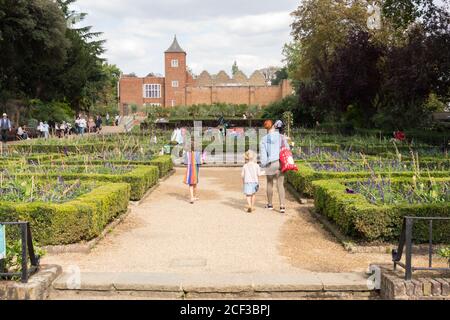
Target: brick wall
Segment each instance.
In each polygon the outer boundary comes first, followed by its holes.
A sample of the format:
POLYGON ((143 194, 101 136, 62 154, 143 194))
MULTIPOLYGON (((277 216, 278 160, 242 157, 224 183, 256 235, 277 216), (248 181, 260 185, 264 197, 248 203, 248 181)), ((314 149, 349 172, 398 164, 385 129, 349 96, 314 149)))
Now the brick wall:
POLYGON ((142 78, 125 76, 120 79, 119 87, 120 101, 120 110, 121 114, 126 114, 130 113, 129 106, 135 104, 141 107, 145 104, 159 104, 162 106, 171 107, 173 99, 176 105, 210 104, 215 103, 246 104, 253 104, 266 106, 274 102, 278 101, 292 93, 293 89, 289 81, 285 80, 278 86, 232 86, 204 87, 191 86, 195 81, 186 70, 186 55, 183 53, 166 53, 166 78, 160 77, 148 77, 142 78), (144 98, 144 84, 161 84, 161 97, 153 99, 144 98), (179 68, 174 68, 170 65, 173 59, 178 59, 179 63, 179 68), (172 83, 176 79, 179 83, 179 88, 173 88, 172 83))
POLYGON ((125 77, 127 76, 121 78, 119 84, 120 106, 120 110, 121 114, 127 114, 131 111, 126 109, 130 106, 135 104, 141 107, 145 104, 149 104, 154 103, 159 105, 164 106, 165 79, 160 77, 147 77, 143 78, 133 77, 125 77), (144 98, 144 84, 161 84, 161 98, 144 98))
POLYGON ((261 87, 244 86, 242 87, 188 87, 186 91, 186 105, 201 104, 223 103, 240 104, 255 104, 263 106, 266 106, 281 99, 291 93, 292 89, 286 91, 286 88, 282 86, 271 86, 261 87))
POLYGON ((165 53, 165 106, 172 107, 172 101, 174 101, 175 106, 184 105, 186 104, 186 89, 188 77, 188 74, 186 70, 186 53, 165 53), (178 60, 178 67, 171 67, 172 60, 178 60), (176 88, 172 87, 172 81, 178 81, 179 86, 176 88))
POLYGON ((381 266, 381 298, 385 300, 450 300, 450 275, 448 274, 423 275, 415 276, 413 280, 407 282, 404 278, 404 272, 400 271, 393 271, 393 266, 381 266))

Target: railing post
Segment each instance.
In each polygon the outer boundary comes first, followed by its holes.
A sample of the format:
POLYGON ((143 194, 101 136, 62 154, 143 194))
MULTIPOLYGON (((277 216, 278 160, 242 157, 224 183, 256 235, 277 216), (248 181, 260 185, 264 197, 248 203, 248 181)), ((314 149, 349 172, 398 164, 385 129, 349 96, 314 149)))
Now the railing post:
POLYGON ((433 221, 431 218, 429 226, 429 268, 432 268, 433 262, 433 221))
POLYGON ((406 265, 405 263, 406 269, 406 280, 408 281, 412 279, 412 239, 413 223, 413 219, 408 217, 406 217, 406 247, 406 265))
POLYGON ((22 246, 22 274, 21 279, 22 283, 27 283, 28 281, 28 266, 27 255, 28 257, 27 250, 28 239, 27 229, 27 225, 28 224, 24 223, 20 225, 21 230, 22 246))

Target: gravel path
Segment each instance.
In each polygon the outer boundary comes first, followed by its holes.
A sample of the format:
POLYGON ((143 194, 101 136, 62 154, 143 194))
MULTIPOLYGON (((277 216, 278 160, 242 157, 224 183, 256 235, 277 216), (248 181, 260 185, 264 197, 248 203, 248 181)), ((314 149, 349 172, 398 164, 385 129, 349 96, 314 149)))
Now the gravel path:
POLYGON ((194 274, 199 273, 258 273, 337 272, 365 271, 370 263, 377 262, 390 263, 389 254, 350 254, 309 214, 307 206, 300 205, 292 196, 288 196, 288 214, 283 216, 277 212, 269 212, 263 209, 265 202, 265 182, 258 196, 258 209, 255 214, 244 213, 245 201, 243 196, 239 168, 202 168, 200 174, 199 202, 194 205, 188 203, 187 187, 182 184, 184 171, 181 167, 174 175, 164 182, 139 206, 133 208, 129 216, 112 232, 96 246, 90 254, 73 254, 51 255, 44 257, 43 263, 62 265, 64 269, 72 265, 79 266, 82 272, 137 272, 194 274))
POLYGON ((140 206, 133 208, 131 214, 89 254, 73 254, 51 255, 45 257, 43 263, 55 263, 63 266, 78 265, 83 272, 108 272, 201 273, 205 272, 216 273, 289 273, 305 271, 290 265, 286 257, 281 255, 278 248, 280 231, 287 222, 297 214, 299 204, 291 199, 289 204, 292 209, 289 216, 283 216, 276 212, 267 212, 263 208, 265 198, 263 189, 259 194, 259 208, 255 214, 244 213, 245 200, 241 190, 240 168, 203 168, 200 173, 200 201, 194 205, 187 203, 188 189, 182 183, 184 170, 180 168, 174 175, 160 185, 140 206))

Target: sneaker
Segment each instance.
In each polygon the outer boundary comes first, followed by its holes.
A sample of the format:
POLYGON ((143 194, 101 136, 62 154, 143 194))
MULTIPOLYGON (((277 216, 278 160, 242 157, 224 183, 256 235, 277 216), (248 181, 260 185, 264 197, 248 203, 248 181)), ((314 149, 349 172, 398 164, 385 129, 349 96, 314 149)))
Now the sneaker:
POLYGON ((271 210, 270 211, 274 210, 274 209, 273 205, 267 205, 266 204, 265 209, 271 210))
POLYGON ((286 208, 285 207, 281 207, 280 209, 280 213, 283 214, 287 213, 286 212, 286 208))

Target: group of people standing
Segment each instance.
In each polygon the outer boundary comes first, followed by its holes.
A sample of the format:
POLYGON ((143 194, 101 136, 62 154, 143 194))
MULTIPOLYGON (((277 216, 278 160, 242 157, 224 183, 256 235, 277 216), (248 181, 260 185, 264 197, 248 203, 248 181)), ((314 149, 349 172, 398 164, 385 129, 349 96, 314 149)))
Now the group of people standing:
MULTIPOLYGON (((253 151, 248 151, 245 155, 246 163, 242 169, 241 175, 243 183, 243 191, 247 199, 247 205, 246 210, 249 214, 255 211, 256 195, 260 188, 260 176, 266 176, 267 184, 267 199, 266 210, 274 211, 273 198, 275 185, 277 186, 279 197, 280 213, 286 213, 286 196, 284 184, 285 175, 282 171, 280 157, 283 148, 290 149, 287 137, 284 134, 284 126, 283 122, 279 120, 274 123, 272 120, 268 120, 263 124, 268 133, 262 139, 260 145, 260 160, 261 166, 257 164, 258 159, 257 154, 253 151)), ((192 204, 199 200, 197 193, 197 188, 199 181, 200 166, 204 163, 204 158, 201 151, 197 149, 193 139, 186 149, 184 161, 187 167, 183 182, 189 186, 190 202, 192 204)))
MULTIPOLYGON (((98 115, 94 118, 90 118, 86 121, 86 117, 81 114, 78 115, 74 123, 74 127, 71 123, 64 121, 58 123, 50 121, 40 121, 35 129, 30 129, 25 126, 21 125, 16 128, 5 112, 0 119, 0 126, 1 142, 5 144, 7 143, 9 139, 27 140, 33 137, 38 137, 46 139, 53 135, 60 138, 74 134, 83 135, 86 133, 100 133, 103 125, 103 120, 102 116, 98 115), (10 136, 13 131, 16 133, 15 137, 10 136)), ((107 125, 110 125, 111 121, 110 115, 107 113, 105 118, 107 125)), ((120 118, 117 114, 114 120, 114 124, 117 126, 120 118)))

